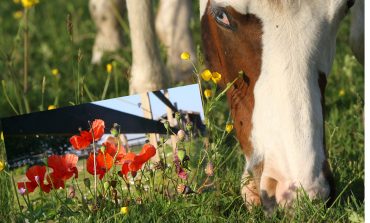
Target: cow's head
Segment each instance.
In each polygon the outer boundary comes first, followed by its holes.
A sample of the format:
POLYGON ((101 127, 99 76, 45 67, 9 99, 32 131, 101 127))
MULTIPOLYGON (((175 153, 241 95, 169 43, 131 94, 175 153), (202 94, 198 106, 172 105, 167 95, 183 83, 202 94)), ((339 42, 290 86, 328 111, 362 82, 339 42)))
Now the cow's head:
POLYGON ((263 203, 273 199, 280 204, 292 201, 296 188, 303 187, 310 197, 326 199, 333 193, 331 172, 326 159, 324 136, 323 103, 326 78, 331 69, 335 52, 336 35, 340 22, 353 4, 355 0, 200 0, 200 7, 203 45, 210 69, 220 72, 223 76, 222 85, 234 80, 240 72, 245 73, 228 92, 228 98, 238 139, 247 158, 247 162, 251 172, 260 173, 256 176, 258 192, 261 196, 263 203))

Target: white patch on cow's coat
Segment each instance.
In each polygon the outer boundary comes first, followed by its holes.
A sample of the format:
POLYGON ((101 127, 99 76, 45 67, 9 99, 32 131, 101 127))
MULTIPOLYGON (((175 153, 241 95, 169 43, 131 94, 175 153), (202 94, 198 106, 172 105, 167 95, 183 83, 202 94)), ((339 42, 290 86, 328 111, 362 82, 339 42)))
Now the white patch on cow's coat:
MULTIPOLYGON (((280 0, 211 0, 211 4, 220 7, 230 6, 240 13, 245 14, 255 14, 263 23, 263 49, 261 73, 254 90, 255 105, 252 120, 252 127, 251 140, 254 151, 253 157, 249 161, 253 165, 261 160, 265 161, 263 176, 275 178, 279 174, 279 181, 284 183, 277 186, 277 200, 283 202, 282 193, 290 188, 302 186, 311 197, 327 197, 329 193, 329 187, 323 174, 322 167, 325 157, 323 146, 323 122, 320 89, 318 83, 320 71, 328 75, 334 59, 336 34, 340 19, 345 13, 345 0, 302 0, 298 1, 288 0, 281 0, 280 7, 273 5, 280 0)), ((205 13, 208 0, 200 0, 201 13, 205 13)))

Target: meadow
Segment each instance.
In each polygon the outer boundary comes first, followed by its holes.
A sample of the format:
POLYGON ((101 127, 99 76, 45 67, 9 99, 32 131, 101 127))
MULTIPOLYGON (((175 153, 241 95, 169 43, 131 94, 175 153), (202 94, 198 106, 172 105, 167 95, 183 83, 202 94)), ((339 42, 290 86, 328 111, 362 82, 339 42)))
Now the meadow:
MULTIPOLYGON (((216 100, 209 100, 205 108, 208 130, 215 140, 219 135, 222 140, 213 143, 212 158, 216 157, 215 168, 212 178, 214 185, 202 193, 167 197, 160 195, 146 196, 142 203, 128 204, 128 213, 121 213, 120 208, 113 205, 94 211, 86 210, 77 199, 67 199, 64 203, 55 198, 36 200, 34 209, 30 210, 25 207, 20 212, 10 176, 4 171, 0 171, 0 219, 5 222, 43 221, 56 222, 204 222, 364 222, 364 69, 355 59, 348 45, 349 27, 350 20, 348 16, 342 24, 337 38, 337 52, 325 94, 326 108, 325 118, 326 140, 330 164, 333 170, 338 196, 333 205, 327 208, 323 202, 315 201, 311 203, 303 193, 289 212, 278 208, 271 216, 266 216, 260 206, 247 212, 240 194, 240 178, 244 165, 244 158, 233 133, 225 134, 224 128, 229 118, 229 114, 224 97, 216 100)), ((109 98, 127 95, 131 56, 127 19, 123 17, 122 24, 125 47, 117 52, 106 55, 101 65, 91 65, 91 52, 96 30, 88 12, 87 1, 83 0, 67 1, 58 0, 42 1, 28 11, 26 20, 22 5, 14 1, 3 1, 0 6, 0 77, 1 81, 0 112, 1 117, 46 110, 50 107, 60 107, 109 98), (106 64, 112 64, 114 70, 109 75, 106 69, 106 64), (24 83, 25 69, 27 70, 27 88, 24 83), (26 35, 28 40, 24 41, 26 35)), ((190 143, 193 156, 190 166, 194 169, 204 170, 204 165, 197 169, 198 159, 204 155, 203 139, 190 143)), ((194 18, 190 24, 196 43, 201 53, 200 32, 197 8, 194 7, 194 18)), ((0 160, 4 161, 6 157, 3 137, 0 143, 0 160)), ((206 174, 202 173, 194 184, 200 184, 206 174)), ((201 57, 197 69, 205 69, 201 57)), ((162 57, 166 60, 163 46, 162 57)), ((212 86, 214 91, 221 91, 212 86)), ((63 189, 60 194, 67 193, 63 189)))

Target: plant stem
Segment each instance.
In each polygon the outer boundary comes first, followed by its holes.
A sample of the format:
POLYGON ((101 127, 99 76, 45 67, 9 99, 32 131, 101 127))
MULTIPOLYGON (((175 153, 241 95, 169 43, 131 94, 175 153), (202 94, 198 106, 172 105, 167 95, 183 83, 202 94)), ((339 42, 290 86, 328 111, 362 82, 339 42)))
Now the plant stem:
POLYGON ((29 9, 25 8, 24 13, 24 19, 25 23, 24 26, 24 58, 23 83, 23 93, 26 94, 28 90, 28 66, 29 66, 28 62, 29 56, 28 58, 29 51, 29 47, 28 40, 29 36, 28 23, 28 10, 29 9))

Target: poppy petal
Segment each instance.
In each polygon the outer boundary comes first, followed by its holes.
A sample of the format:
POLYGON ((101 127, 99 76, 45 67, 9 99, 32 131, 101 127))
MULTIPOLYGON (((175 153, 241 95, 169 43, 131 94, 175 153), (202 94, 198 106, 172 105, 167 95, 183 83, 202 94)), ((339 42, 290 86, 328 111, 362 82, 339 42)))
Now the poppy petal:
POLYGON ((77 150, 81 150, 87 148, 91 143, 92 142, 84 137, 77 135, 75 135, 70 138, 70 143, 72 144, 73 148, 77 150))
POLYGON ((26 173, 27 178, 32 182, 40 183, 44 181, 46 170, 46 166, 40 166, 36 165, 29 168, 26 173), (39 182, 36 182, 36 180, 37 178, 39 182))
POLYGON ((90 133, 93 133, 94 135, 94 140, 96 141, 100 140, 100 139, 103 135, 104 133, 105 125, 104 121, 100 119, 97 119, 93 121, 92 126, 92 130, 91 128, 90 133))

